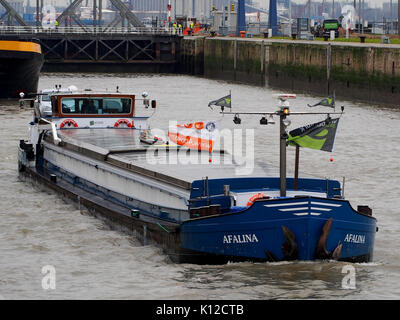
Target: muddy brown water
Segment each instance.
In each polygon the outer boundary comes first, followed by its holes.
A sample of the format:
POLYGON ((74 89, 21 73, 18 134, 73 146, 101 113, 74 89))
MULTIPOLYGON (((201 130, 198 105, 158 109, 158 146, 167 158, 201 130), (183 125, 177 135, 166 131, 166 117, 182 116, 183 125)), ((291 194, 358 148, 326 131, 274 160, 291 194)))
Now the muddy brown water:
MULTIPOLYGON (((19 180, 17 169, 17 142, 27 137, 27 125, 31 120, 31 109, 20 110, 17 102, 4 102, 0 103, 0 203, 0 299, 294 299, 400 299, 400 258, 398 246, 400 223, 400 110, 354 103, 350 101, 338 101, 337 105, 345 105, 345 112, 340 121, 333 154, 302 148, 300 158, 300 170, 319 176, 339 179, 346 177, 345 194, 355 208, 359 204, 369 205, 378 221, 379 231, 376 236, 373 263, 351 264, 355 272, 355 288, 347 289, 342 285, 346 274, 342 272, 347 263, 331 261, 315 262, 246 263, 230 263, 218 266, 208 265, 174 264, 153 245, 143 246, 135 239, 118 231, 111 230, 103 223, 51 191, 42 191, 31 184, 19 180), (41 272, 44 266, 53 266, 55 271, 55 289, 43 289, 42 282, 46 274, 41 272)), ((40 89, 50 88, 57 84, 112 91, 119 85, 120 90, 140 94, 143 90, 158 101, 157 111, 150 121, 153 128, 167 129, 169 120, 213 119, 221 115, 207 107, 208 102, 227 94, 231 89, 233 111, 276 111, 277 101, 272 95, 280 91, 188 76, 164 75, 48 74, 41 74, 40 89)), ((223 116, 222 126, 233 130, 240 127, 254 129, 256 161, 276 164, 279 158, 278 141, 278 126, 260 126, 258 117, 242 116, 242 126, 234 126, 231 116, 223 116)), ((307 110, 306 104, 318 102, 322 97, 299 95, 292 103, 292 110, 302 111, 307 110)), ((291 128, 309 123, 311 119, 292 118, 291 128)), ((288 148, 288 166, 293 167, 294 149, 288 148)), ((322 118, 315 116, 315 122, 322 118)))

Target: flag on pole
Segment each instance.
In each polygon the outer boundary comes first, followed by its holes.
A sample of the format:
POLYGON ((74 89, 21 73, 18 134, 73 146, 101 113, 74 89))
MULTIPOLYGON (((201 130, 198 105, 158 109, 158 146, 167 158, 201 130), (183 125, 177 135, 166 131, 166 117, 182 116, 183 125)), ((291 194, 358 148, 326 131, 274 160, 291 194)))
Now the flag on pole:
POLYGON ((332 107, 330 108, 335 108, 335 95, 333 94, 332 96, 328 96, 328 97, 323 99, 319 102, 313 105, 307 104, 309 108, 310 107, 314 107, 319 105, 323 106, 332 107))
POLYGON ((231 108, 231 92, 230 94, 219 99, 209 102, 208 106, 211 108, 212 105, 219 106, 222 108, 223 111, 224 107, 231 108))
POLYGON ((301 127, 293 130, 289 132, 288 144, 292 146, 296 146, 314 149, 323 151, 332 152, 333 150, 334 144, 339 118, 333 119, 329 117, 326 120, 312 124, 301 127))

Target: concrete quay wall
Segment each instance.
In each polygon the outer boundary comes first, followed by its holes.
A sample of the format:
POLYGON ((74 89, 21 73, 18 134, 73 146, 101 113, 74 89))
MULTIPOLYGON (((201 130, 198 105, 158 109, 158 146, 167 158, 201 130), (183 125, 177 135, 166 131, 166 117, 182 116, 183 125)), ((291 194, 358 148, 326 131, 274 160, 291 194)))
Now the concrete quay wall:
POLYGON ((324 95, 335 93, 336 97, 378 104, 393 105, 400 106, 400 46, 387 44, 345 43, 318 41, 302 41, 259 39, 186 37, 181 41, 180 52, 180 72, 198 75, 202 75, 208 78, 228 80, 262 86, 266 85, 291 91, 324 95))

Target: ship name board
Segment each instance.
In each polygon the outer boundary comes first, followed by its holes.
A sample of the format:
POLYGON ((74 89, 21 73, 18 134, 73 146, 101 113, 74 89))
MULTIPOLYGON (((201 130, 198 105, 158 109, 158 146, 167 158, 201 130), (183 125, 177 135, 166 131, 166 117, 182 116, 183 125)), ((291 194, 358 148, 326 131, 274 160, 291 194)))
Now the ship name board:
POLYGON ((351 234, 346 234, 344 241, 344 242, 359 243, 365 243, 365 235, 353 234, 349 233, 351 234))
POLYGON ((259 242, 259 241, 255 234, 240 234, 236 235, 228 234, 229 235, 224 235, 223 239, 223 243, 225 244, 238 243, 250 243, 259 242))

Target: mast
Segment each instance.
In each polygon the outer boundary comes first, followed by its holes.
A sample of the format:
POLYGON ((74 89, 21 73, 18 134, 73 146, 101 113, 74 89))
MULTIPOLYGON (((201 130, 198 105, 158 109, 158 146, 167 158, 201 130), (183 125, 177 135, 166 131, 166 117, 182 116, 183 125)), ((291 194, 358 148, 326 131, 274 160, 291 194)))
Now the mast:
POLYGON ((282 197, 286 197, 286 148, 285 127, 283 122, 286 117, 282 112, 280 115, 280 196, 282 197))
MULTIPOLYGON (((296 98, 296 94, 278 94, 274 96, 277 96, 280 102, 280 109, 275 112, 224 112, 222 108, 221 114, 231 114, 235 116, 234 121, 236 124, 240 124, 241 122, 239 115, 243 114, 248 115, 260 115, 264 117, 267 115, 275 116, 279 116, 280 120, 279 140, 280 142, 280 161, 279 165, 280 169, 280 197, 286 197, 287 191, 287 182, 286 184, 287 173, 286 152, 288 135, 286 129, 290 124, 290 120, 287 119, 287 116, 292 115, 330 115, 335 114, 342 115, 344 111, 344 107, 342 105, 342 112, 291 112, 289 103, 287 100, 296 98)), ((298 162, 296 165, 296 180, 298 180, 298 162)), ((296 152, 297 162, 299 155, 299 150, 297 147, 296 152)), ((298 187, 298 182, 294 182, 296 183, 295 189, 299 188, 298 187)), ((268 123, 262 123, 267 125, 268 123)))

